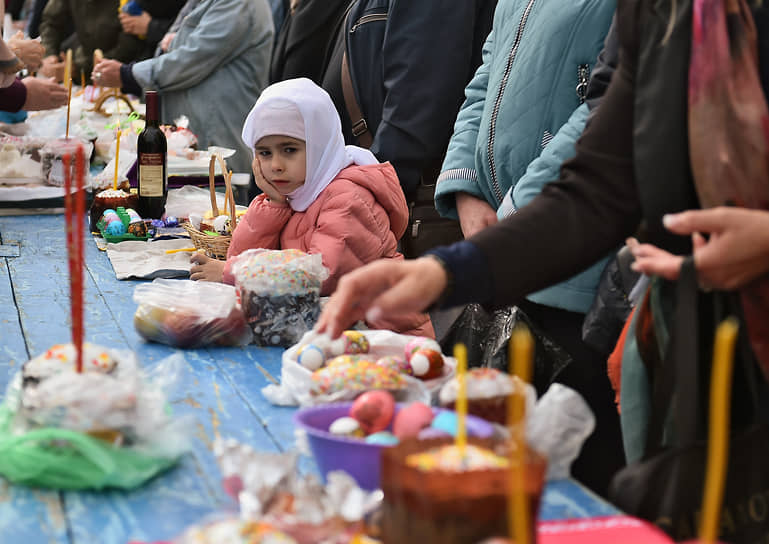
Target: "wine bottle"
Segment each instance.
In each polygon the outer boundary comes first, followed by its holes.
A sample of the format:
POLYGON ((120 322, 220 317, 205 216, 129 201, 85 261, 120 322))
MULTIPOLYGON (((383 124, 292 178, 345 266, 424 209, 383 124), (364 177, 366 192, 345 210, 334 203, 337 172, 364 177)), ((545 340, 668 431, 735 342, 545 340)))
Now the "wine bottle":
POLYGON ((138 211, 142 218, 149 219, 160 219, 164 213, 168 190, 167 177, 167 143, 165 135, 159 127, 159 98, 156 91, 147 91, 145 95, 146 105, 146 124, 137 141, 138 169, 138 211))

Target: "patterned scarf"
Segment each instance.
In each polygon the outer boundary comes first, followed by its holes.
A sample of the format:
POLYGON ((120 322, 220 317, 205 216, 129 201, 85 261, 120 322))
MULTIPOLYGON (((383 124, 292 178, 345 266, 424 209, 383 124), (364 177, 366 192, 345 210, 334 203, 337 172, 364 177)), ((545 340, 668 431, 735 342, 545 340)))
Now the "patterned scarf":
MULTIPOLYGON (((758 67, 757 33, 751 12, 746 0, 694 0, 692 38, 688 91, 688 117, 690 161, 696 188, 702 208, 726 205, 769 210, 769 111, 760 81, 758 67)), ((769 277, 765 276, 740 290, 740 294, 751 344, 765 377, 769 380, 769 277)))

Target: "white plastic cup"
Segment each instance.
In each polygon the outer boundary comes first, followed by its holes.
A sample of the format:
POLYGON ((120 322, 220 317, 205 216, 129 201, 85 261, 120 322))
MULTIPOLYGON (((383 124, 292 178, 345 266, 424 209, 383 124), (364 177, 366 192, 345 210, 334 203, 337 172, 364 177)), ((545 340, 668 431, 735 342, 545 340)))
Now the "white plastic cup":
POLYGON ((232 175, 231 182, 233 190, 233 194, 237 205, 249 205, 248 197, 251 174, 247 173, 233 173, 232 175))

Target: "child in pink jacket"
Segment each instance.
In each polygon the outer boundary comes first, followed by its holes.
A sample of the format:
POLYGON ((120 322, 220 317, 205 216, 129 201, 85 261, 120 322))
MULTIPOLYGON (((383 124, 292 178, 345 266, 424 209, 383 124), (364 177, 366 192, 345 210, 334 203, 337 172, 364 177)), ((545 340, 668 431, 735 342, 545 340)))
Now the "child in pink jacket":
MULTIPOLYGON (((252 201, 247 212, 235 228, 225 264, 198 254, 193 255, 192 279, 234 283, 229 271, 229 258, 251 248, 280 249, 297 249, 311 254, 320 253, 330 274, 322 286, 321 295, 331 295, 342 275, 360 266, 381 258, 403 259, 397 248, 397 241, 405 231, 408 219, 408 208, 395 171, 389 163, 380 164, 370 151, 354 146, 345 146, 338 115, 328 94, 309 79, 301 78, 276 83, 265 89, 246 119, 242 133, 243 141, 256 152, 252 166, 257 184, 264 192, 252 201)), ((434 337, 432 325, 427 314, 413 314, 397 321, 369 322, 369 326, 434 337)))

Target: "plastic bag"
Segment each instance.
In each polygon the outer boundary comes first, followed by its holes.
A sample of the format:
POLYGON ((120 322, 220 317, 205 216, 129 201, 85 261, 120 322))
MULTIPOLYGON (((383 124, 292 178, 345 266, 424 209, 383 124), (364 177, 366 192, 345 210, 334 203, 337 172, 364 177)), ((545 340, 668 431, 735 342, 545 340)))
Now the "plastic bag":
POLYGON ((84 141, 77 139, 71 138, 69 139, 63 139, 51 140, 42 147, 39 152, 41 161, 42 176, 45 181, 50 185, 61 187, 65 185, 65 172, 63 160, 64 155, 70 154, 70 168, 73 181, 76 174, 75 170, 76 164, 75 155, 77 147, 82 146, 84 152, 85 166, 86 186, 90 186, 90 174, 88 166, 93 149, 93 144, 88 141, 84 141))
POLYGON ((236 288, 225 284, 187 280, 155 279, 152 283, 137 285, 132 299, 139 305, 134 316, 134 324, 137 331, 144 339, 181 348, 194 348, 213 344, 224 345, 245 345, 251 342, 252 332, 246 321, 237 298, 236 288))
POLYGON ((531 447, 546 456, 548 460, 546 480, 564 479, 569 477, 571 465, 578 455, 584 442, 595 428, 595 417, 583 397, 577 391, 555 382, 537 402, 532 413, 527 419, 527 438, 531 447))
POLYGON ((470 367, 485 366, 504 371, 508 370, 508 343, 513 330, 519 322, 527 325, 535 339, 535 358, 533 368, 532 383, 538 392, 545 391, 563 369, 571 363, 572 358, 566 351, 554 342, 528 319, 524 312, 516 307, 508 307, 494 311, 491 315, 478 304, 469 304, 463 311, 440 341, 443 351, 450 351, 456 343, 464 343, 468 350, 468 363, 470 367))
MULTIPOLYGON (((202 217, 211 209, 210 192, 208 188, 195 187, 191 185, 187 185, 178 189, 169 189, 168 198, 166 204, 166 215, 181 218, 187 218, 191 215, 196 215, 202 217)), ((223 210, 225 206, 225 196, 223 192, 216 192, 217 205, 219 210, 223 210)), ((236 206, 236 210, 241 211, 247 208, 236 206)))
POLYGON ((582 338, 585 343, 598 352, 608 357, 614 349, 626 320, 636 303, 631 294, 641 275, 630 268, 634 258, 628 247, 624 245, 607 264, 602 273, 595 297, 591 306, 585 316, 582 329, 582 338))
MULTIPOLYGON (((175 463, 189 448, 190 427, 186 418, 172 418, 166 398, 185 366, 184 358, 179 353, 165 359, 146 372, 138 366, 133 352, 100 348, 86 344, 87 349, 95 349, 117 364, 112 371, 86 371, 77 375, 72 362, 68 367, 54 357, 44 363, 60 366, 44 379, 32 378, 26 365, 12 379, 0 410, 0 474, 15 483, 59 489, 135 488, 175 463)), ((52 347, 62 353, 73 346, 52 347)), ((83 362, 90 364, 102 356, 83 362)), ((41 361, 43 355, 31 361, 41 361)))
MULTIPOLYGON (((311 342, 317 333, 309 330, 298 343, 285 351, 282 356, 281 377, 280 385, 271 384, 262 389, 262 393, 271 403, 279 405, 296 405, 307 406, 353 399, 363 391, 342 391, 329 395, 312 395, 313 384, 312 371, 298 363, 297 357, 300 349, 311 342)), ((396 400, 403 402, 419 401, 428 404, 435 400, 442 386, 455 375, 456 361, 452 358, 444 355, 444 372, 441 377, 425 381, 405 375, 406 388, 395 393, 396 400)), ((369 343, 369 354, 374 361, 384 356, 402 355, 406 344, 415 337, 384 330, 367 330, 363 331, 369 343)))
POLYGON ((322 283, 328 276, 328 270, 323 266, 321 254, 310 255, 294 249, 276 250, 251 249, 231 259, 231 269, 247 321, 254 331, 254 343, 263 346, 289 346, 299 341, 302 335, 313 327, 320 314, 320 290, 322 283))

